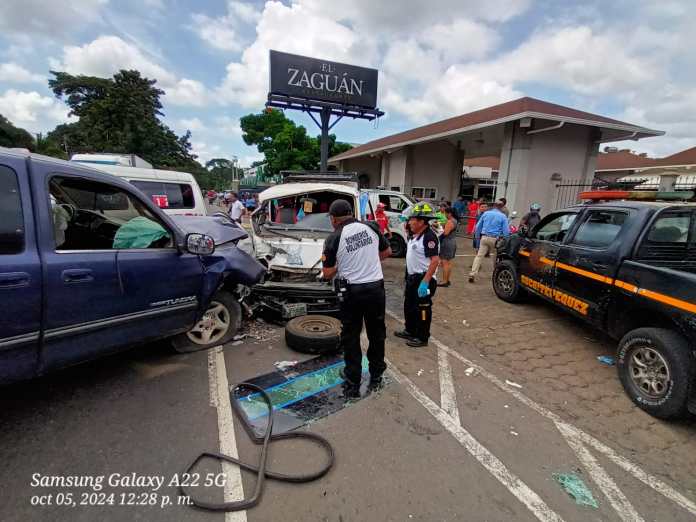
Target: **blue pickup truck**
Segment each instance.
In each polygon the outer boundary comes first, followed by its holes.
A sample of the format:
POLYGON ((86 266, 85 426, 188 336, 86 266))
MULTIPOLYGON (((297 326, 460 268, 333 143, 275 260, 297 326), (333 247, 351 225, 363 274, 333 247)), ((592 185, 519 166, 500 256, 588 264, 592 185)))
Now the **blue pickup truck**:
POLYGON ((51 158, 0 148, 0 384, 32 377, 151 340, 169 338, 179 351, 191 351, 224 343, 235 334, 241 320, 241 285, 249 286, 259 281, 266 269, 235 246, 246 234, 240 227, 222 217, 173 217, 164 214, 150 199, 126 181, 85 167, 51 158))

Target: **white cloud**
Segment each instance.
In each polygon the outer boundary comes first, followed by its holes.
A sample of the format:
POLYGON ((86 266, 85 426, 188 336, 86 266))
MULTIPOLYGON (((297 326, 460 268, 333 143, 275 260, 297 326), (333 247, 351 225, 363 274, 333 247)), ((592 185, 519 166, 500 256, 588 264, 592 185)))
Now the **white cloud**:
POLYGON ((10 89, 0 96, 0 113, 10 120, 14 125, 24 128, 34 133, 41 132, 53 127, 57 124, 69 121, 68 114, 68 109, 54 98, 40 95, 36 90, 27 92, 10 89))
POLYGON ((257 28, 257 37, 253 44, 245 49, 239 62, 230 63, 227 67, 227 74, 217 92, 221 100, 230 103, 236 103, 245 107, 258 108, 265 101, 268 85, 268 49, 277 49, 292 53, 321 57, 332 60, 360 64, 370 65, 375 57, 374 43, 347 27, 326 16, 319 14, 300 4, 288 6, 276 1, 267 1, 257 28))
POLYGON ((224 154, 221 154, 221 147, 216 144, 211 144, 204 142, 192 140, 191 144, 193 153, 197 156, 197 160, 201 165, 205 165, 205 163, 211 159, 223 156, 224 158, 224 154))
POLYGON ((136 69, 145 77, 157 80, 158 84, 166 93, 165 101, 178 105, 204 106, 208 101, 208 94, 204 85, 200 81, 184 78, 180 79, 173 73, 151 60, 136 46, 123 40, 116 36, 101 36, 90 42, 81 46, 67 46, 63 48, 63 55, 61 60, 51 60, 51 67, 56 70, 77 74, 92 75, 102 77, 109 77, 122 69, 136 69))
POLYGON ((188 119, 184 118, 180 119, 176 122, 178 127, 186 130, 195 131, 203 131, 207 129, 204 124, 199 118, 195 117, 188 119))
POLYGON ((77 26, 102 23, 102 9, 108 4, 108 0, 72 0, 68 2, 63 1, 27 0, 3 0, 0 4, 0 33, 4 36, 16 37, 24 41, 31 41, 28 35, 37 35, 42 38, 51 38, 73 34, 77 26))
POLYGON ((216 131, 227 136, 233 136, 237 137, 242 135, 242 131, 239 119, 234 119, 230 117, 226 116, 216 117, 214 121, 216 125, 216 131))
POLYGON ((260 18, 260 12, 255 9, 253 5, 235 1, 230 1, 227 5, 228 12, 225 16, 214 18, 204 14, 196 13, 192 15, 193 24, 192 28, 200 38, 216 49, 235 52, 241 50, 244 42, 240 34, 240 29, 243 25, 256 23, 260 18))
POLYGON ((43 83, 47 82, 47 78, 42 75, 32 73, 22 66, 12 62, 0 63, 0 82, 13 83, 43 83))

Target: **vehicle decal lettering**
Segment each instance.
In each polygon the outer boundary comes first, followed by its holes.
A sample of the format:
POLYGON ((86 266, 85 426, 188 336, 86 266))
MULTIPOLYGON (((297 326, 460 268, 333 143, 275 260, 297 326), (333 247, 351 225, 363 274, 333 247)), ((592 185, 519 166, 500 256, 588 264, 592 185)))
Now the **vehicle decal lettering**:
POLYGON ((176 305, 184 303, 193 302, 197 300, 196 296, 186 296, 184 297, 176 298, 159 301, 150 303, 150 307, 169 306, 176 305))
POLYGON ((528 277, 529 276, 521 275, 521 284, 557 302, 562 305, 575 311, 583 315, 588 315, 589 303, 585 302, 559 290, 554 289, 538 281, 528 277))

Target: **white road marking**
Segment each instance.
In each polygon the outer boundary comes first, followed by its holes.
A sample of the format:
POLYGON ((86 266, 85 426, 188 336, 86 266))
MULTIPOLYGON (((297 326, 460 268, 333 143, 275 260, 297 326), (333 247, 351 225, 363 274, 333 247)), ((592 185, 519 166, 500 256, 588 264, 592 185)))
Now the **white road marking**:
POLYGON ((460 425, 460 419, 457 402, 456 395, 452 373, 452 369, 450 365, 448 356, 445 351, 438 349, 438 366, 439 372, 440 394, 441 398, 440 400, 441 408, 450 415, 456 424, 460 425))
MULTIPOLYGON (((617 465, 651 488, 675 503, 690 513, 696 516, 696 503, 689 499, 661 480, 643 470, 635 464, 619 454, 614 450, 587 433, 576 427, 567 423, 556 414, 545 408, 529 398, 518 390, 506 384, 493 374, 442 343, 432 336, 431 341, 440 349, 470 367, 474 367, 478 372, 496 386, 513 396, 528 407, 556 424, 558 423, 565 424, 567 429, 579 438, 583 442, 603 454, 617 465)), ((387 314, 398 322, 403 323, 402 319, 391 311, 387 310, 387 314)))
MULTIPOLYGON (((229 388, 222 346, 218 346, 209 350, 208 356, 209 379, 211 398, 211 404, 215 406, 217 410, 219 442, 220 452, 238 459, 238 452, 236 440, 234 421, 229 396, 229 388)), ((243 487, 240 468, 229 463, 222 461, 222 470, 226 477, 223 496, 225 503, 244 499, 243 487)), ((238 511, 225 513, 225 522, 247 522, 246 511, 238 511)))
POLYGON ((589 451, 567 423, 556 422, 556 426, 576 455, 578 459, 585 467, 593 480, 607 498, 620 518, 625 522, 644 522, 644 520, 612 479, 601 466, 597 460, 589 451))
POLYGON ((398 371, 394 365, 387 361, 389 370, 396 380, 406 388, 409 392, 468 452, 536 516, 540 521, 562 521, 563 519, 550 508, 539 496, 514 474, 494 455, 448 414, 445 410, 441 408, 424 393, 409 379, 398 371))

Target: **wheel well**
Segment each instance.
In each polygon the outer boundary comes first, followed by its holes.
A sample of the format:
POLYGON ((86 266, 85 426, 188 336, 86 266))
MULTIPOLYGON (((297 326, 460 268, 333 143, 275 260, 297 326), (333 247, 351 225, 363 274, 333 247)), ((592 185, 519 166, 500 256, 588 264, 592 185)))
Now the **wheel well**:
POLYGON ((636 329, 644 327, 661 328, 668 328, 677 330, 673 321, 668 315, 652 309, 638 309, 632 308, 621 311, 615 318, 611 330, 611 335, 617 339, 620 339, 629 332, 636 329))

